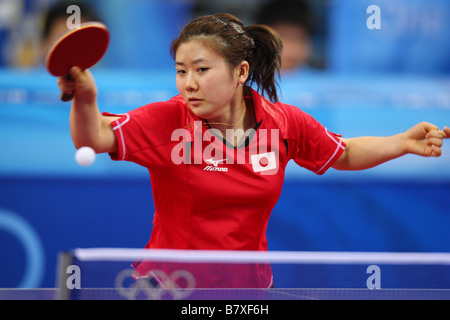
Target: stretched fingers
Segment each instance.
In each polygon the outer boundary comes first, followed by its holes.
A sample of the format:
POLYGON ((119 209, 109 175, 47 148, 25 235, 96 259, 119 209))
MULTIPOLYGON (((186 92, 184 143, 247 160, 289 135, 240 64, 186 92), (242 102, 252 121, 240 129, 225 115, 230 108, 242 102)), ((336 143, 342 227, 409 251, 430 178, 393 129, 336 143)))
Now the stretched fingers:
POLYGON ((444 137, 445 138, 450 138, 450 128, 448 127, 444 127, 442 133, 443 131, 444 137))

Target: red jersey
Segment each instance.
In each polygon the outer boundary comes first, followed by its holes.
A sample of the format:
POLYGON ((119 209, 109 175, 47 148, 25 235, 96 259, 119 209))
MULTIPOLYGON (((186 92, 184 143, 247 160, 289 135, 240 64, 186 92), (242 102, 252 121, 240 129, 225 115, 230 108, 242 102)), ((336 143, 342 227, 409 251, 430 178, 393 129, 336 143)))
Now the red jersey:
POLYGON ((281 103, 272 103, 252 89, 251 97, 253 104, 253 114, 257 124, 247 140, 237 147, 229 144, 226 138, 222 138, 209 127, 208 123, 192 113, 180 94, 168 101, 152 103, 131 111, 112 123, 118 142, 118 154, 111 154, 112 159, 132 161, 149 169, 155 207, 153 228, 147 248, 233 250, 267 250, 266 229, 270 214, 280 195, 287 163, 292 159, 299 165, 318 174, 323 174, 339 157, 346 146, 340 139, 311 117, 296 107, 281 103))

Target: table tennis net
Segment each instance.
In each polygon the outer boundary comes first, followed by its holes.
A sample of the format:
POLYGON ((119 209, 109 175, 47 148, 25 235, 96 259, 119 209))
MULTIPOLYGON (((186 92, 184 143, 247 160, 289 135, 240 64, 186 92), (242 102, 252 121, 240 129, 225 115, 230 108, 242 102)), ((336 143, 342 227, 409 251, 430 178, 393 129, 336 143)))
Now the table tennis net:
POLYGON ((308 252, 278 252, 183 250, 152 250, 105 248, 94 249, 79 249, 60 253, 58 271, 58 284, 61 299, 101 299, 198 300, 271 300, 338 299, 450 299, 450 254, 446 253, 308 252))

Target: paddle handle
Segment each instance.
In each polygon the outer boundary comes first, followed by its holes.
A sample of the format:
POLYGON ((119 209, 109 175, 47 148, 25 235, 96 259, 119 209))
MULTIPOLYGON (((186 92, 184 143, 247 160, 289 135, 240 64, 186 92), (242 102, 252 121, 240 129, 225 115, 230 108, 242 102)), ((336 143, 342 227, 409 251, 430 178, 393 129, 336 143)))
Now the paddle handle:
POLYGON ((63 102, 67 102, 72 100, 74 96, 74 93, 73 92, 69 94, 65 93, 62 93, 60 98, 63 102))
MULTIPOLYGON (((60 97, 61 101, 66 102, 71 101, 73 99, 75 91, 74 93, 74 91, 70 93, 62 93, 60 97)), ((69 73, 65 76, 67 80, 73 80, 69 73)))

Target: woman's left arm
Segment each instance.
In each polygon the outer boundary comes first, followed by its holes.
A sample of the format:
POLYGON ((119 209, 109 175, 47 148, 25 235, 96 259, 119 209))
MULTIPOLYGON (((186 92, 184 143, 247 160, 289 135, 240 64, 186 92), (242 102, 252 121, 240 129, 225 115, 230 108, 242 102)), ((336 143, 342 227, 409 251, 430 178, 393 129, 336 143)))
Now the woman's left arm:
POLYGON ((388 161, 402 156, 406 154, 414 154, 429 157, 436 157, 441 155, 441 147, 443 143, 443 138, 450 138, 450 128, 446 127, 441 131, 437 126, 426 122, 423 122, 402 133, 388 137, 361 137, 346 139, 342 139, 346 144, 346 148, 338 160, 334 163, 333 168, 340 170, 362 170, 374 167, 388 161))

